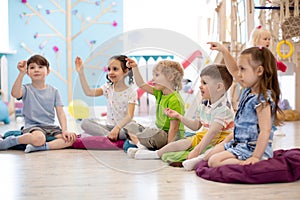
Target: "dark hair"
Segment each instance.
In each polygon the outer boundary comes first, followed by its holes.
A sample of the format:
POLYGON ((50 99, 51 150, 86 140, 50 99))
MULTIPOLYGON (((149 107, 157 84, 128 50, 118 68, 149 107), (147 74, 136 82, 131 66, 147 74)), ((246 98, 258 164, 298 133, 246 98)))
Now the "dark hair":
POLYGON ((211 64, 204 68, 201 72, 200 77, 203 76, 208 76, 216 80, 222 80, 226 91, 231 87, 233 81, 233 77, 232 76, 229 72, 226 66, 227 65, 219 64, 211 64))
POLYGON ((259 87, 259 94, 262 94, 267 100, 267 90, 271 90, 272 94, 272 98, 275 103, 275 109, 272 111, 274 115, 274 121, 275 125, 277 125, 281 124, 281 120, 277 118, 277 110, 280 114, 284 114, 281 110, 278 105, 280 100, 281 91, 279 85, 278 77, 277 72, 277 65, 276 60, 274 56, 271 51, 267 48, 261 47, 252 47, 242 51, 240 55, 250 54, 251 56, 250 64, 254 67, 262 66, 264 68, 263 73, 260 80, 259 87))
MULTIPOLYGON (((109 60, 116 60, 120 61, 122 70, 125 74, 126 73, 128 69, 128 75, 129 79, 128 84, 133 84, 133 73, 131 68, 129 68, 126 66, 127 60, 126 60, 128 57, 124 55, 114 55, 116 56, 112 56, 109 60)), ((111 80, 108 78, 108 74, 107 76, 108 82, 112 84, 111 80)))
POLYGON ((27 61, 27 65, 28 67, 31 63, 35 63, 42 66, 46 66, 48 70, 49 69, 50 65, 48 61, 45 57, 42 56, 37 54, 38 55, 34 55, 30 57, 27 61))

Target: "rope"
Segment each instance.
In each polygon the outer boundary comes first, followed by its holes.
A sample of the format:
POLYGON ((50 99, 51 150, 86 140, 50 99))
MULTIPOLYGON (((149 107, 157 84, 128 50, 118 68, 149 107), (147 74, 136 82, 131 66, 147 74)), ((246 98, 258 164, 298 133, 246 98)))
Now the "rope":
POLYGON ((284 20, 284 1, 281 1, 280 4, 280 24, 282 24, 284 20))
POLYGON ((294 9, 294 17, 298 17, 299 15, 299 0, 295 0, 294 9))
POLYGON ((290 17, 289 4, 289 0, 286 0, 285 3, 285 15, 284 19, 288 19, 290 17))

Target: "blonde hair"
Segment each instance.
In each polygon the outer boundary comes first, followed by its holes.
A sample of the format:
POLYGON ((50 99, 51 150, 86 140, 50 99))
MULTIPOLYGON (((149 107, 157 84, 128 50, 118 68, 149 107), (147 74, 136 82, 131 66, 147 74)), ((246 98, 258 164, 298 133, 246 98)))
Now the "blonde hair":
POLYGON ((259 27, 255 27, 252 31, 250 35, 249 46, 250 47, 257 46, 257 44, 261 38, 262 34, 265 33, 269 33, 271 35, 270 31, 269 31, 261 26, 257 26, 259 27))
POLYGON ((174 86, 173 89, 178 91, 182 89, 182 80, 184 75, 184 71, 183 68, 180 63, 176 62, 177 61, 164 60, 157 63, 153 70, 154 72, 159 70, 160 71, 165 75, 169 81, 171 76, 175 77, 173 79, 172 85, 174 86))

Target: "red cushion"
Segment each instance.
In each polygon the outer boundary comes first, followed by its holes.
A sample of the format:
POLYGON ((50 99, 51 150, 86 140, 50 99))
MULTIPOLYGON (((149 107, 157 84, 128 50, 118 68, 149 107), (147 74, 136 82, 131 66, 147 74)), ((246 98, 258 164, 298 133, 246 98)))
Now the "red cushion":
POLYGON ((108 137, 102 136, 89 136, 91 137, 86 137, 82 138, 78 137, 72 146, 72 148, 79 149, 88 149, 107 150, 119 150, 123 148, 124 141, 122 140, 112 141, 107 138, 108 137))

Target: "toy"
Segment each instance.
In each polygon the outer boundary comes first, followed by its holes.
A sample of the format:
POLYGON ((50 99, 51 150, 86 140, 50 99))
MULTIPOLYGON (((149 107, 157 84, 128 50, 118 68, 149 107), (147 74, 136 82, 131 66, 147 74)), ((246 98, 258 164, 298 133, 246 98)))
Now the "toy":
POLYGON ((81 119, 88 118, 90 114, 88 105, 83 101, 81 100, 74 100, 70 102, 68 106, 68 110, 71 116, 75 118, 76 119, 81 119))

